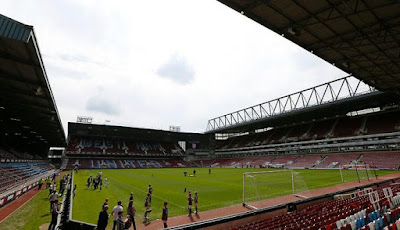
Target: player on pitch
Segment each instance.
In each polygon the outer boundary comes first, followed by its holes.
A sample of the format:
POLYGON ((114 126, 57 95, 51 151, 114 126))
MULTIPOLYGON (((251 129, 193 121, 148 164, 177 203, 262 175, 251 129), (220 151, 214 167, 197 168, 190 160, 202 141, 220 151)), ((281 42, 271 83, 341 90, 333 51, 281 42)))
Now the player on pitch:
POLYGON ((195 192, 194 201, 195 209, 194 213, 197 214, 197 210, 198 200, 198 194, 196 190, 195 192))
POLYGON ((189 213, 188 216, 191 216, 192 212, 192 207, 193 199, 191 195, 191 193, 189 190, 188 195, 188 209, 189 213))

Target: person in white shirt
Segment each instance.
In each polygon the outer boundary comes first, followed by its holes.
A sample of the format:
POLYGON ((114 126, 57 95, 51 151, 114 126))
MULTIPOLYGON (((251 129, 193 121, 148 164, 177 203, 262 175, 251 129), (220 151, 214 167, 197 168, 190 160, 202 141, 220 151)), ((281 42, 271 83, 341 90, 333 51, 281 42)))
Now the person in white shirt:
POLYGON ((50 212, 52 212, 53 205, 56 200, 58 200, 58 198, 60 195, 54 190, 52 194, 49 196, 50 206, 50 212))
POLYGON ((118 201, 117 205, 114 207, 111 213, 111 214, 114 218, 113 224, 113 228, 111 229, 115 230, 117 226, 118 222, 117 224, 118 218, 118 214, 121 212, 123 212, 122 202, 120 201, 118 201))

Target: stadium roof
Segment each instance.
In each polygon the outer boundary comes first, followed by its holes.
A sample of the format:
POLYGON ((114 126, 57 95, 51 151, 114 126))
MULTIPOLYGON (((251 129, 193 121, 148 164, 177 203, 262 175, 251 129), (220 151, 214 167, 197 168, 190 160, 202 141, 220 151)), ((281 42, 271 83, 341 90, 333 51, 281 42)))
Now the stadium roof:
POLYGON ((208 140, 208 135, 197 133, 174 132, 161 130, 141 128, 136 128, 130 127, 109 125, 95 124, 82 123, 68 122, 68 136, 83 136, 102 137, 132 139, 140 140, 171 141, 193 141, 208 140))
POLYGON ((366 0, 362 1, 356 0, 219 0, 219 1, 288 39, 346 72, 349 73, 381 91, 391 91, 400 92, 400 0, 366 0))
POLYGON ((19 122, 21 126, 33 133, 42 141, 50 146, 58 147, 66 145, 65 135, 57 108, 44 66, 35 34, 32 26, 25 25, 7 17, 0 15, 0 105, 4 126, 11 120, 15 125, 15 121, 19 122))

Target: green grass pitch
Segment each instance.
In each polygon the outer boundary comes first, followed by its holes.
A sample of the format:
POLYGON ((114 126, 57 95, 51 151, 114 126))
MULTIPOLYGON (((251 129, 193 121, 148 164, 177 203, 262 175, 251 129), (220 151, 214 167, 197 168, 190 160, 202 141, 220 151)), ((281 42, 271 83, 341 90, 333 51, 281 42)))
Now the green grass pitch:
MULTIPOLYGON (((95 224, 104 199, 108 196, 111 209, 120 198, 126 208, 130 192, 134 192, 134 204, 137 210, 136 223, 141 225, 143 218, 144 200, 149 182, 154 187, 152 206, 153 211, 150 215, 152 220, 159 219, 161 215, 162 202, 168 201, 170 216, 187 214, 186 194, 182 192, 185 186, 190 191, 199 191, 199 212, 203 211, 242 203, 242 176, 244 172, 257 171, 268 171, 272 169, 237 169, 213 168, 210 176, 207 168, 196 168, 196 177, 183 177, 183 170, 191 173, 194 169, 131 169, 103 170, 103 177, 108 177, 110 184, 108 188, 103 188, 102 192, 85 189, 86 180, 89 175, 96 176, 99 170, 80 170, 74 179, 77 186, 77 190, 73 205, 73 219, 95 224)), ((48 190, 44 190, 2 222, 0 224, 0 230, 21 229, 26 230, 37 230, 42 224, 50 222, 49 203, 47 198, 48 190)), ((309 190, 341 183, 339 170, 296 170, 309 190)), ((343 170, 344 182, 357 180, 355 171, 349 170, 343 170)), ((283 190, 282 186, 276 188, 267 198, 288 194, 292 191, 283 190)), ((393 173, 393 171, 377 171, 378 175, 393 173)), ((282 174, 283 180, 287 180, 288 175, 282 174)), ((366 174, 360 171, 361 177, 365 178, 366 174)), ((112 226, 112 220, 110 219, 109 230, 112 226)))
MULTIPOLYGON (((183 177, 183 171, 187 171, 191 175, 194 169, 135 169, 103 170, 103 178, 107 177, 110 183, 107 189, 103 187, 102 191, 90 189, 88 191, 85 186, 87 178, 91 175, 96 176, 100 170, 81 170, 76 174, 74 183, 77 184, 76 196, 73 202, 73 219, 95 224, 105 198, 109 198, 110 213, 118 200, 122 200, 123 205, 126 209, 130 193, 133 192, 134 196, 134 205, 137 211, 136 216, 136 223, 139 224, 143 222, 144 204, 148 184, 152 185, 153 189, 152 204, 151 204, 153 211, 150 216, 152 220, 160 219, 161 215, 162 205, 164 201, 168 202, 170 216, 175 216, 187 214, 187 193, 184 193, 184 188, 192 192, 197 191, 199 195, 199 212, 217 208, 240 204, 242 203, 242 180, 244 172, 259 171, 269 171, 272 169, 241 169, 213 168, 211 174, 208 174, 208 168, 196 168, 196 177, 183 177)), ((319 188, 342 183, 339 170, 296 170, 301 182, 303 190, 319 188)), ((261 197, 266 199, 289 194, 291 193, 291 188, 284 190, 278 186, 273 186, 269 191, 271 195, 261 197)), ((357 180, 356 172, 352 170, 343 170, 343 175, 345 182, 357 180)), ((290 181, 290 173, 274 174, 274 179, 280 176, 282 181, 290 181)), ((360 178, 366 178, 366 171, 360 171, 360 178)), ((388 174, 390 171, 378 171, 379 175, 388 174)), ((112 221, 110 217, 110 225, 112 225, 112 221)))

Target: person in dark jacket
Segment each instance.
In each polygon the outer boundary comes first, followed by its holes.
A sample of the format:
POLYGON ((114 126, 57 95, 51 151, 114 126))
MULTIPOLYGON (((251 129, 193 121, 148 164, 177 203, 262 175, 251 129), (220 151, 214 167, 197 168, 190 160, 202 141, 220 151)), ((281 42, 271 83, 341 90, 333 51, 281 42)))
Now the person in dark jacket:
POLYGON ((100 230, 105 230, 108 224, 108 220, 109 216, 107 212, 108 208, 108 205, 104 205, 103 208, 103 209, 99 214, 99 216, 97 224, 97 229, 100 230))
POLYGON ((169 227, 167 226, 168 214, 167 202, 164 202, 164 206, 162 212, 162 219, 164 227, 165 228, 169 227))

